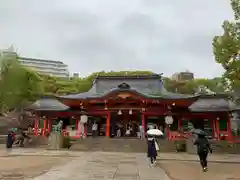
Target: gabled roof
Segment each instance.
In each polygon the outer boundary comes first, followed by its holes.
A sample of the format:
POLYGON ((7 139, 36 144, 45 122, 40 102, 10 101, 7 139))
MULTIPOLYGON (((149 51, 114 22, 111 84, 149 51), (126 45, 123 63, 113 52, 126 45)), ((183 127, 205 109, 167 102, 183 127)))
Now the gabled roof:
POLYGON ((187 95, 167 92, 163 85, 163 83, 160 75, 144 75, 139 76, 99 76, 94 80, 92 88, 87 92, 83 93, 66 95, 67 96, 60 96, 60 98, 69 99, 86 99, 103 98, 109 95, 110 94, 118 92, 131 92, 143 97, 157 99, 184 99, 196 97, 197 96, 191 95, 187 95))
POLYGON ((27 107, 25 107, 25 109, 39 111, 64 111, 69 109, 69 107, 65 105, 56 99, 50 98, 44 98, 39 100, 38 100, 34 103, 27 107))
MULTIPOLYGON (((103 98, 113 93, 120 92, 131 92, 143 97, 155 99, 185 99, 203 97, 209 98, 210 97, 218 98, 223 97, 222 95, 218 96, 219 95, 190 95, 174 93, 169 92, 164 88, 161 75, 154 74, 152 75, 130 76, 97 76, 93 82, 92 88, 87 92, 76 94, 72 94, 58 97, 61 99, 71 99, 75 100, 80 99, 88 99, 103 98)), ((226 95, 223 96, 226 97, 226 95)))
POLYGON ((223 97, 219 98, 212 98, 202 97, 195 101, 189 108, 189 110, 193 112, 217 112, 228 111, 232 111, 236 110, 236 108, 235 104, 231 101, 230 101, 226 98, 223 97))
POLYGON ((119 85, 124 84, 124 83, 129 85, 131 90, 132 89, 144 94, 160 94, 164 89, 161 76, 156 74, 151 74, 153 75, 149 75, 129 76, 97 76, 94 81, 92 87, 90 91, 95 93, 96 94, 103 94, 108 92, 114 89, 118 88, 119 85))

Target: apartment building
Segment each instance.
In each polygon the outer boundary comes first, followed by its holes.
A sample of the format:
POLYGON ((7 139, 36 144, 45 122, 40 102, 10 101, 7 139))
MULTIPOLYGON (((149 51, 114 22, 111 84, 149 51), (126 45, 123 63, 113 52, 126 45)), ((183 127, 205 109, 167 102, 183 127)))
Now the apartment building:
MULTIPOLYGON (((60 61, 56 61, 50 60, 40 59, 23 57, 19 57, 19 62, 23 65, 27 67, 31 68, 38 72, 40 74, 52 76, 59 77, 68 78, 69 76, 68 65, 67 65, 60 61)), ((1 51, 0 54, 0 56, 17 56, 17 53, 12 51, 1 51)))
POLYGON ((46 75, 58 77, 62 77, 65 78, 69 77, 68 65, 67 65, 60 61, 47 60, 41 59, 28 58, 24 57, 20 57, 19 60, 21 64, 25 66, 33 69, 41 74, 46 75))

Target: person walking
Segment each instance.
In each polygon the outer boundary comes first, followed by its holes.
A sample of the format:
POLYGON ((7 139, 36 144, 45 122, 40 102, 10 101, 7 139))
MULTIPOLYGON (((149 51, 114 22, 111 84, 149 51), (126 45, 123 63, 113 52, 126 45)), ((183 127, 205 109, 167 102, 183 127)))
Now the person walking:
POLYGON ((148 149, 147 153, 148 157, 150 160, 151 165, 154 165, 156 162, 157 152, 155 144, 155 140, 154 137, 150 136, 149 136, 147 140, 148 144, 148 149))
POLYGON ((141 139, 145 139, 145 135, 144 128, 141 124, 139 127, 140 137, 141 139))
POLYGON ((117 129, 117 137, 121 137, 121 130, 119 126, 117 129))
POLYGON ((13 130, 9 130, 7 136, 6 143, 6 147, 7 149, 11 149, 15 140, 15 134, 13 130))
POLYGON ((93 137, 96 137, 98 134, 98 125, 95 121, 92 126, 92 133, 93 137))
POLYGON ((205 135, 202 135, 200 133, 194 143, 197 147, 197 152, 199 157, 200 163, 204 172, 208 170, 208 164, 207 159, 209 151, 211 152, 209 153, 212 153, 212 149, 210 145, 208 140, 205 135))

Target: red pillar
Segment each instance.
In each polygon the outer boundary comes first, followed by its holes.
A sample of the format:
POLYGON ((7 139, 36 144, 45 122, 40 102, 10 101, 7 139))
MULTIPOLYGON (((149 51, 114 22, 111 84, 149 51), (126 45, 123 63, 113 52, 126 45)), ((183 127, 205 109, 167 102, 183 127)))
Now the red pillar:
POLYGON ((219 119, 217 119, 215 120, 216 130, 216 137, 217 135, 216 139, 219 140, 220 140, 220 134, 219 123, 219 119))
POLYGON ((182 119, 180 118, 178 118, 178 131, 181 132, 182 132, 182 119))
POLYGON ((48 119, 48 133, 51 133, 52 127, 52 120, 50 119, 48 119))
POLYGON ((215 138, 216 130, 215 126, 216 128, 215 123, 215 119, 211 119, 212 133, 213 140, 215 138))
POLYGON ((145 116, 142 112, 142 116, 141 114, 142 118, 141 116, 142 122, 142 126, 144 130, 144 134, 146 131, 146 127, 145 116))
POLYGON ((105 135, 106 137, 110 137, 110 120, 111 116, 110 118, 110 112, 107 113, 106 122, 106 128, 105 135))
POLYGON ((43 127, 42 136, 45 136, 46 134, 47 124, 47 120, 45 119, 43 123, 43 127))
POLYGON ((39 122, 40 121, 36 118, 34 121, 34 133, 37 137, 38 136, 39 122))
POLYGON ((231 124, 231 118, 232 117, 228 116, 227 124, 228 138, 229 141, 232 141, 233 137, 232 138, 231 124))

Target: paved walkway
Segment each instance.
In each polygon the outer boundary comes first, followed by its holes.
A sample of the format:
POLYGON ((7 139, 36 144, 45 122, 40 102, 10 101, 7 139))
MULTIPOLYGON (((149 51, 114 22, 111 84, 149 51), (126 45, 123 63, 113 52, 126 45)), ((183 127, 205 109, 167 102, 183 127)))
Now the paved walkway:
MULTIPOLYGON (((0 156, 14 155, 19 156, 17 155, 32 156, 65 156, 78 157, 84 152, 76 151, 56 151, 40 149, 32 149, 28 148, 24 149, 19 148, 17 149, 13 149, 10 153, 5 150, 0 150, 0 156)), ((160 152, 158 157, 156 157, 160 160, 166 160, 185 161, 198 161, 198 157, 199 156, 185 153, 162 153, 160 152)), ((214 154, 209 154, 208 160, 209 162, 222 163, 240 163, 240 157, 239 155, 229 154, 216 154, 212 153, 214 154)), ((144 152, 143 155, 141 156, 144 156, 144 152)))
POLYGON ((92 180, 96 179, 103 180, 153 180, 159 179, 164 180, 169 180, 169 179, 163 170, 164 168, 173 180, 210 180, 208 179, 217 180, 225 180, 234 177, 240 178, 237 168, 239 166, 240 160, 239 155, 219 154, 213 154, 209 156, 210 163, 209 164, 209 173, 202 173, 199 162, 194 162, 197 160, 197 156, 184 153, 159 153, 159 158, 157 166, 151 168, 145 154, 127 153, 88 152, 68 151, 51 151, 40 149, 18 149, 13 149, 13 152, 0 151, 0 156, 8 156, 12 157, 17 156, 32 156, 33 158, 36 156, 48 158, 49 156, 64 159, 60 157, 70 157, 65 161, 63 166, 55 167, 46 173, 38 177, 31 179, 32 180, 41 180, 47 178, 55 180, 62 180, 72 178, 70 179, 92 180), (187 173, 181 173, 183 172, 189 172, 187 173))
MULTIPOLYGON (((158 159, 162 160, 166 160, 183 161, 197 161, 199 160, 197 155, 184 153, 161 153, 160 151, 158 158, 158 159)), ((239 155, 229 154, 216 154, 212 153, 214 154, 209 154, 208 159, 209 162, 220 163, 239 163, 240 165, 240 157, 239 155)))
POLYGON ((223 163, 209 163, 208 166, 209 169, 208 172, 202 172, 202 170, 199 162, 190 162, 184 161, 186 162, 174 161, 169 160, 167 161, 161 160, 160 162, 159 160, 157 166, 159 166, 164 169, 172 180, 240 180, 240 177, 239 164, 223 163))
POLYGON ((130 153, 131 154, 123 153, 115 153, 93 152, 82 152, 81 155, 78 151, 79 156, 75 158, 71 161, 66 163, 64 166, 57 167, 52 169, 46 173, 38 177, 33 178, 30 180, 44 180, 48 179, 55 180, 80 180, 78 179, 85 180, 160 180, 158 179, 165 180, 170 180, 163 170, 159 167, 150 167, 147 158, 142 155, 144 154, 140 154, 130 153))

